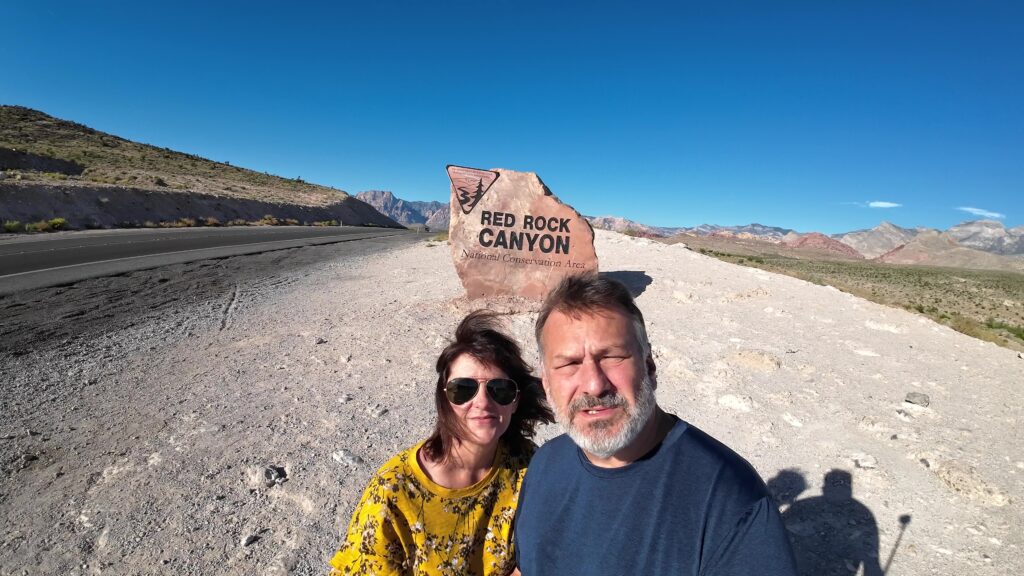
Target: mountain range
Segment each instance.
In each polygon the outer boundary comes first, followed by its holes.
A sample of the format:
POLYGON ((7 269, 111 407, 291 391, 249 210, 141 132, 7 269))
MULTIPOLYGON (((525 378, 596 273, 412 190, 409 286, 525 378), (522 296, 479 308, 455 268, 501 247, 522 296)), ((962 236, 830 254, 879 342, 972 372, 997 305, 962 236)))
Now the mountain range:
MULTIPOLYGON (((801 233, 791 229, 754 223, 745 225, 729 226, 706 224, 693 227, 657 227, 615 216, 585 216, 593 227, 646 238, 670 238, 700 247, 721 251, 733 250, 743 254, 769 253, 812 258, 833 258, 843 260, 874 260, 879 262, 1010 270, 1024 270, 1024 226, 1007 229, 1001 222, 990 220, 964 222, 944 231, 922 227, 905 228, 884 221, 874 228, 829 235, 817 232, 801 233)), ((448 228, 448 203, 435 202, 409 202, 396 197, 391 192, 368 191, 357 194, 358 198, 375 207, 385 215, 405 225, 425 224, 434 229, 448 228)))
POLYGON ((370 190, 358 193, 356 197, 404 226, 425 225, 433 230, 447 230, 449 226, 449 204, 435 201, 408 201, 395 197, 391 191, 370 190))

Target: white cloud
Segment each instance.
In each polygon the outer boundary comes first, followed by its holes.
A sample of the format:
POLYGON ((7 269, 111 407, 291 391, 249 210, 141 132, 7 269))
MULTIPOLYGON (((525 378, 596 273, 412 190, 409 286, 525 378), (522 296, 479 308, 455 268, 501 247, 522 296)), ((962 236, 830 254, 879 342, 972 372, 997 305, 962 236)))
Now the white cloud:
POLYGON ((994 212, 988 210, 972 207, 958 207, 955 209, 969 213, 976 216, 987 218, 1001 219, 1005 218, 1005 215, 1000 213, 994 212))
POLYGON ((892 208, 901 207, 902 204, 892 202, 882 201, 872 201, 868 203, 868 207, 875 208, 892 208))

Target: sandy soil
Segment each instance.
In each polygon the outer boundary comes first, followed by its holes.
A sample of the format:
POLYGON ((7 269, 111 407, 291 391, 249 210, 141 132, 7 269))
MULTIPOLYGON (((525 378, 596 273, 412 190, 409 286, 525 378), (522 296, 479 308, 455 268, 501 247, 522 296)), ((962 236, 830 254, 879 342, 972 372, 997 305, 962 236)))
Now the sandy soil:
MULTIPOLYGON (((323 573, 367 478, 390 454, 427 435, 432 423, 433 361, 457 322, 474 304, 462 300, 447 246, 422 243, 409 248, 314 265, 255 292, 244 282, 220 300, 142 318, 112 331, 1 355, 5 416, 0 428, 0 520, 0 574, 323 573)), ((965 336, 916 316, 798 280, 729 264, 677 247, 598 230, 597 247, 602 269, 632 287, 645 314, 659 369, 659 403, 745 455, 777 492, 807 574, 848 573, 867 555, 869 565, 891 565, 890 574, 1014 574, 1023 572, 1020 499, 1024 491, 1024 457, 1020 453, 1023 360, 1018 354, 965 336), (928 395, 928 407, 903 401, 911 391, 928 395), (911 516, 902 532, 899 516, 911 516)), ((510 328, 536 362, 530 305, 500 301, 510 328)))

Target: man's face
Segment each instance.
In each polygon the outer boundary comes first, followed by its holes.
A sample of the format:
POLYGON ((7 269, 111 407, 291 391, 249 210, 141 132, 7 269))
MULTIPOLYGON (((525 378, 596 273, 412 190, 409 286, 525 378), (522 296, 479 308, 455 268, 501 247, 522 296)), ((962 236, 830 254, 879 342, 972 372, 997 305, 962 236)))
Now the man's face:
POLYGON ((543 365, 543 384, 548 398, 554 407, 558 422, 582 449, 601 458, 607 458, 629 445, 644 427, 655 408, 654 387, 654 363, 644 353, 629 316, 617 310, 604 310, 574 318, 556 310, 550 314, 542 331, 543 365))

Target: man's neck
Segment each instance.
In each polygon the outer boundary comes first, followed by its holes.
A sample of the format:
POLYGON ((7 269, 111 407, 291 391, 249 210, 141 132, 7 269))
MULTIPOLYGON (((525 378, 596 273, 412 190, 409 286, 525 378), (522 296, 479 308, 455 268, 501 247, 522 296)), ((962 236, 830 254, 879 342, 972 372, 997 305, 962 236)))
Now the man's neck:
POLYGON ((655 410, 633 442, 621 450, 606 458, 602 458, 585 451, 584 453, 593 465, 603 468, 617 468, 625 466, 640 459, 661 443, 675 424, 675 419, 663 411, 657 406, 655 410))

